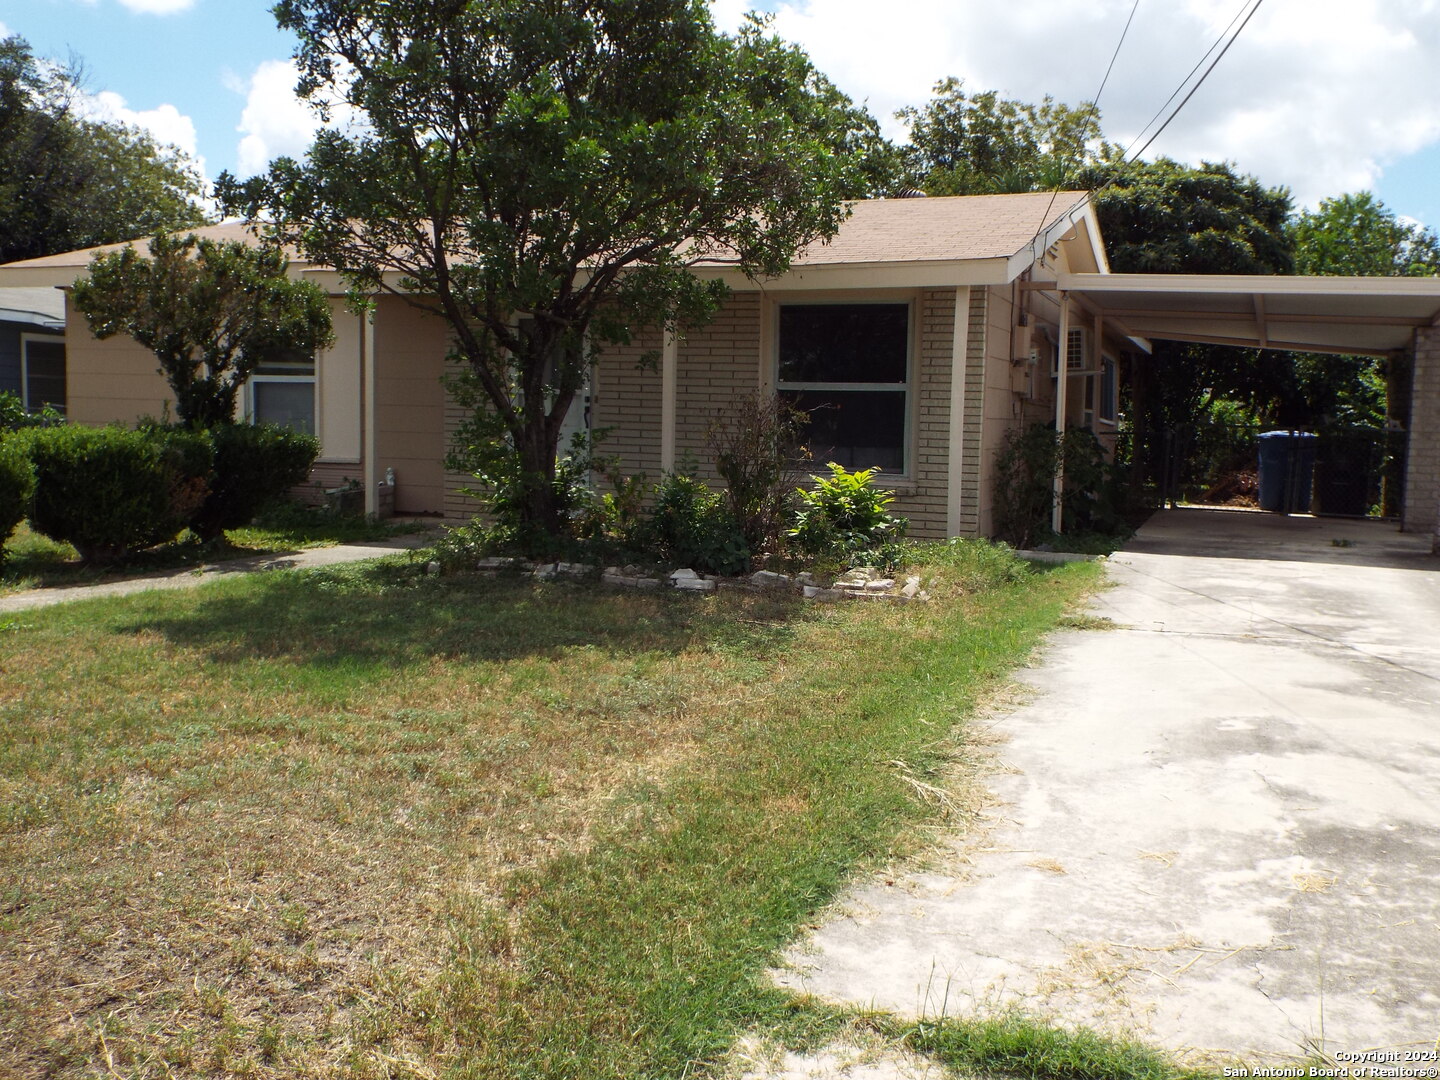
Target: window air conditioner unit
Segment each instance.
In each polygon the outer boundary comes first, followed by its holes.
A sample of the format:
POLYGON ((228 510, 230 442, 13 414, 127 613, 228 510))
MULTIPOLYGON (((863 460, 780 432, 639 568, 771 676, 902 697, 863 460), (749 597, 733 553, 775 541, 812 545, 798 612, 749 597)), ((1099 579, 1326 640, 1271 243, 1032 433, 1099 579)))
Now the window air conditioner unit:
MULTIPOLYGON (((1099 370, 1090 366, 1091 352, 1089 341, 1089 329, 1082 327, 1069 329, 1065 351, 1067 372, 1072 375, 1080 373, 1094 373, 1099 370)), ((1052 364, 1052 377, 1058 376, 1058 360, 1052 364)))

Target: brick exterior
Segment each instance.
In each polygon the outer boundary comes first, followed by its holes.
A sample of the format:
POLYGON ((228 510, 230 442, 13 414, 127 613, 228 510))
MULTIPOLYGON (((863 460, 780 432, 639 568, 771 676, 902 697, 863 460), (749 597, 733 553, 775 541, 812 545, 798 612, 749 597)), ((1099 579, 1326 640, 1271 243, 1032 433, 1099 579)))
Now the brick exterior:
POLYGON ((1440 327, 1417 330, 1416 339, 1403 526, 1405 531, 1432 533, 1440 524, 1440 466, 1440 327))
POLYGON ((606 432, 596 444, 596 451, 601 457, 615 458, 620 472, 627 475, 644 474, 652 482, 658 482, 661 470, 661 447, 660 430, 662 377, 660 372, 661 334, 657 329, 635 335, 632 345, 609 347, 599 360, 594 378, 592 405, 592 429, 606 432))

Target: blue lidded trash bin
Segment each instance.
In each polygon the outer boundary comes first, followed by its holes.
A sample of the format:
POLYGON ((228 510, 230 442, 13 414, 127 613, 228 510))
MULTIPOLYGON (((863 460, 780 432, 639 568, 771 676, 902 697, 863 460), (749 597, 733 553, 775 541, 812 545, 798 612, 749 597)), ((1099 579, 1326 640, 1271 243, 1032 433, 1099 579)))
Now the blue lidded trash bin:
POLYGON ((1271 431, 1259 434, 1259 502, 1262 510, 1286 513, 1309 512, 1311 504, 1312 482, 1316 452, 1317 437, 1314 433, 1293 431, 1271 431))

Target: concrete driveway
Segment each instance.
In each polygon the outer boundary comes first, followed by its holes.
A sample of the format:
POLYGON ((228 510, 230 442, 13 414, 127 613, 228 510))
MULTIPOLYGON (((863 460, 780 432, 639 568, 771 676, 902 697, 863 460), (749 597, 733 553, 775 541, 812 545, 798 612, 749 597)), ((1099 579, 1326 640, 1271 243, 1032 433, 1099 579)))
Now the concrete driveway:
POLYGON ((1263 1063, 1317 1049, 1336 1055, 1375 1049, 1435 1050, 1440 1024, 1440 560, 1428 555, 1428 542, 1379 524, 1183 508, 1158 514, 1109 565, 1113 584, 1090 609, 1117 628, 1059 632, 1022 679, 1032 689, 1021 706, 991 720, 1002 739, 988 784, 997 799, 984 826, 967 829, 935 868, 870 881, 845 898, 833 919, 793 953, 781 982, 827 997, 900 1012, 961 1015, 1013 1005, 1038 1014, 1144 1037, 1186 1055, 1263 1063))

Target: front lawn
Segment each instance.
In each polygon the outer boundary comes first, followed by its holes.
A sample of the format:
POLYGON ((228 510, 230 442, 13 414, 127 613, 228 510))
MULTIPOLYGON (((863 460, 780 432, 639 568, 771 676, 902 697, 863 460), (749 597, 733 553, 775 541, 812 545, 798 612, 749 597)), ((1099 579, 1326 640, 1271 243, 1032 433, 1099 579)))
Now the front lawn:
POLYGON ((187 530, 172 542, 134 554, 123 563, 111 566, 86 566, 70 544, 51 540, 22 523, 4 546, 5 559, 0 560, 0 594, 35 588, 87 584, 261 555, 276 555, 318 546, 373 541, 422 529, 413 523, 372 522, 360 517, 326 514, 301 506, 278 508, 245 528, 228 531, 223 538, 205 544, 187 530))
POLYGON ((229 579, 186 591, 71 604, 0 620, 0 1063, 19 1076, 678 1077, 705 1071, 743 1030, 801 1038, 820 1021, 813 1007, 766 986, 761 972, 856 868, 905 846, 908 826, 937 814, 927 788, 952 759, 968 713, 1098 579, 1089 563, 1033 574, 996 549, 964 542, 927 549, 932 604, 804 604, 790 597, 727 592, 706 599, 477 576, 429 578, 405 560, 229 579))

